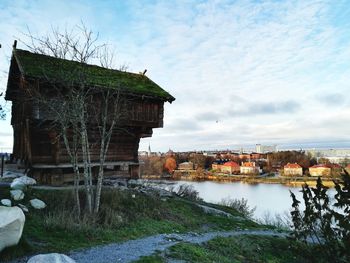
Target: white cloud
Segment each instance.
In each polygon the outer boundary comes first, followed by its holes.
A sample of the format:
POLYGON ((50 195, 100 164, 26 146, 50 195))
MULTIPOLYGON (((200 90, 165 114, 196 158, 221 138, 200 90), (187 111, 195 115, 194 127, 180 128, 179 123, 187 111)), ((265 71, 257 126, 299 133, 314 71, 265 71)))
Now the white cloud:
MULTIPOLYGON (((66 1, 6 2, 5 7, 0 9, 0 16, 7 22, 0 25, 0 32, 5 42, 0 50, 0 70, 6 71, 9 65, 4 56, 10 54, 13 35, 25 30, 26 23, 36 34, 46 33, 51 24, 62 26, 76 24, 82 19, 92 28, 99 31, 103 41, 116 44, 120 64, 126 63, 136 72, 148 69, 147 75, 176 97, 176 102, 165 107, 165 128, 155 130, 152 138, 141 140, 140 149, 147 149, 149 141, 154 150, 205 148, 225 148, 235 145, 253 144, 263 142, 282 144, 286 143, 344 139, 349 139, 348 125, 350 118, 340 113, 349 111, 349 99, 341 99, 350 89, 348 78, 350 74, 350 19, 345 15, 350 9, 345 1, 299 1, 185 1, 131 1, 123 4, 110 2, 100 3, 70 2, 66 1), (336 122, 330 126, 326 124, 332 119, 336 122), (254 109, 259 111, 254 115, 254 109)), ((5 87, 7 78, 4 74, 0 78, 0 87, 5 87)), ((1 125, 0 129, 8 130, 8 126, 1 125)))

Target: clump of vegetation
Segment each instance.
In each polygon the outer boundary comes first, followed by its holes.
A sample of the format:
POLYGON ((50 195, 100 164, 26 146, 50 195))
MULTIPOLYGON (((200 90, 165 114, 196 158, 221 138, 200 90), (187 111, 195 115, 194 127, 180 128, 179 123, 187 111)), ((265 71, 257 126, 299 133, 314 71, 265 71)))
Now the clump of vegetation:
POLYGON ((336 191, 334 198, 334 203, 326 191, 329 189, 322 184, 322 180, 318 178, 316 187, 312 188, 307 185, 303 186, 302 190, 305 207, 304 211, 300 211, 299 205, 300 201, 296 199, 295 195, 291 193, 293 201, 292 205, 293 209, 291 212, 293 225, 293 233, 295 238, 305 242, 310 241, 319 245, 318 253, 324 254, 324 257, 333 262, 349 262, 350 260, 350 199, 350 179, 349 175, 344 175, 342 183, 334 182, 336 191))
POLYGON ((274 214, 274 215, 268 212, 266 212, 263 214, 261 219, 257 220, 260 224, 272 226, 278 229, 283 230, 289 231, 292 223, 291 222, 291 217, 289 212, 287 211, 283 212, 285 213, 278 214, 274 214))
POLYGON ((204 244, 200 244, 180 243, 170 248, 170 251, 167 256, 174 259, 182 260, 185 262, 199 262, 203 263, 220 262, 226 263, 233 262, 311 262, 312 256, 311 250, 310 250, 301 243, 291 241, 283 238, 255 236, 251 235, 249 236, 239 236, 226 238, 222 237, 216 238, 204 244))
POLYGON ((221 200, 220 205, 227 206, 235 209, 243 215, 244 217, 249 218, 253 218, 256 207, 250 208, 248 204, 248 200, 244 198, 240 199, 233 199, 228 197, 221 200))
POLYGON ((184 184, 183 184, 179 186, 179 187, 175 192, 176 195, 180 197, 188 199, 194 201, 202 201, 202 200, 199 196, 199 192, 195 190, 193 186, 192 185, 184 184))

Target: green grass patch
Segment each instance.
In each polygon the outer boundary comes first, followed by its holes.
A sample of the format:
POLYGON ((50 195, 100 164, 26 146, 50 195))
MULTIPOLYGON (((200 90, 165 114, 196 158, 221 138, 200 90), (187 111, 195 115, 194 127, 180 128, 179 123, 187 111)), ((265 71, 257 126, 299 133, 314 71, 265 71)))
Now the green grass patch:
MULTIPOLYGON (((191 231, 198 231, 229 230, 247 228, 256 228, 261 226, 251 221, 206 214, 195 203, 179 198, 169 198, 164 202, 158 196, 147 195, 131 190, 123 191, 104 189, 101 200, 101 207, 99 215, 93 219, 85 216, 78 219, 74 203, 73 190, 46 190, 32 189, 27 191, 25 200, 20 202, 27 204, 29 198, 39 198, 48 205, 44 210, 31 210, 27 215, 21 243, 14 248, 10 248, 0 255, 0 259, 10 259, 33 253, 66 252, 70 250, 98 245, 124 241, 161 233, 181 233, 191 231)), ((234 209, 218 206, 214 206, 234 215, 240 215, 234 209)), ((84 195, 82 194, 80 203, 84 203, 84 195)))
POLYGON ((162 256, 158 255, 152 255, 150 256, 145 256, 140 258, 139 260, 133 262, 136 263, 165 263, 166 261, 162 256))
POLYGON ((216 238, 204 244, 198 245, 199 244, 180 243, 170 248, 167 257, 174 259, 182 260, 186 262, 198 262, 205 263, 220 262, 224 263, 239 262, 279 262, 283 263, 292 262, 324 262, 321 257, 313 254, 311 248, 301 243, 282 238, 275 237, 253 236, 254 235, 246 236, 241 236, 222 238, 223 237, 216 238))

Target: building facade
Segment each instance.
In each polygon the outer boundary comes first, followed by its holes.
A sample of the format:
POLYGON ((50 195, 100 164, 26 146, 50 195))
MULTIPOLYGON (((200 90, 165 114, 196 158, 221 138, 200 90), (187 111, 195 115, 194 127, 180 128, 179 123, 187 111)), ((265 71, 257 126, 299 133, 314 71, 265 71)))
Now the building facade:
POLYGON ((331 167, 329 165, 323 164, 320 164, 316 165, 309 167, 309 172, 310 176, 330 176, 331 174, 331 167))
POLYGON ((240 168, 240 173, 243 174, 251 175, 255 175, 259 174, 259 167, 257 167, 255 162, 242 162, 242 164, 240 168))
POLYGON ((303 174, 303 170, 301 166, 299 164, 295 163, 287 163, 289 164, 285 165, 283 171, 285 176, 302 176, 303 174))
POLYGON ((220 166, 220 168, 221 172, 231 174, 238 174, 240 171, 240 167, 236 162, 230 161, 228 162, 227 162, 220 166))

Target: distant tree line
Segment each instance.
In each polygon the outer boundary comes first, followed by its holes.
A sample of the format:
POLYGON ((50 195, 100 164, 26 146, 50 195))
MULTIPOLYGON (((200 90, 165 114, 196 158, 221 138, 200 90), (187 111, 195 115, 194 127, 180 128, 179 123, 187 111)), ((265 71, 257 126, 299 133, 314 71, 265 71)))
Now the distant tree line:
POLYGON ((281 166, 282 167, 288 163, 297 163, 304 168, 307 168, 316 164, 317 164, 317 160, 309 153, 306 154, 305 151, 283 151, 279 152, 276 152, 268 154, 268 158, 267 167, 269 169, 273 169, 272 165, 275 163, 279 162, 281 166))

